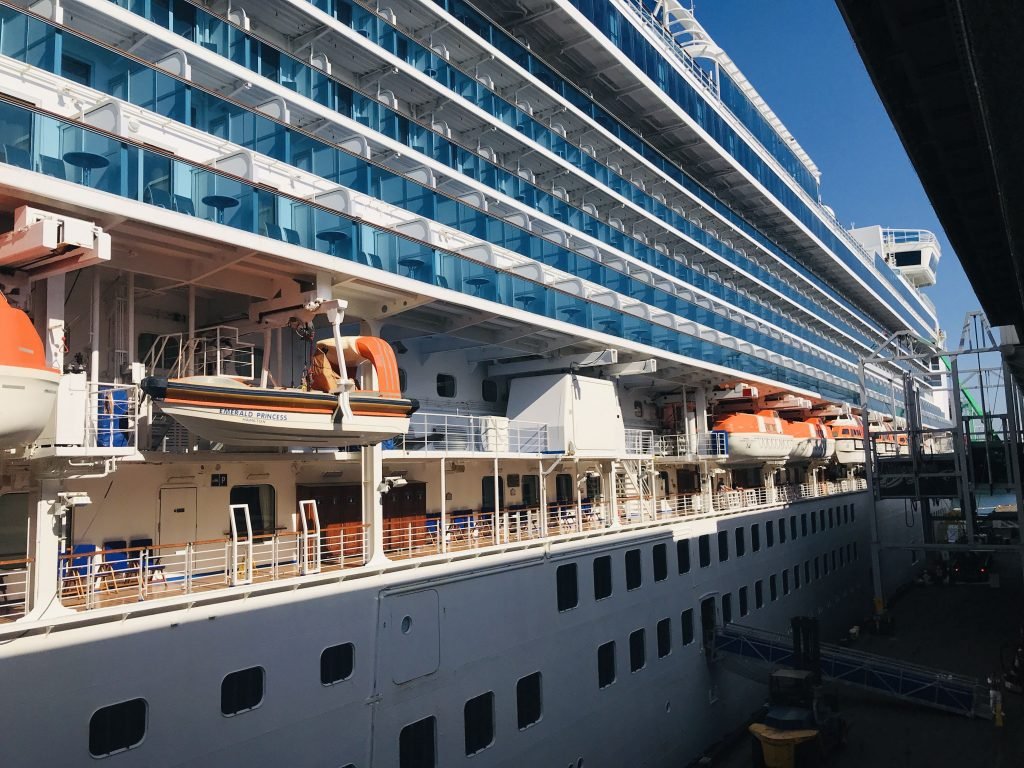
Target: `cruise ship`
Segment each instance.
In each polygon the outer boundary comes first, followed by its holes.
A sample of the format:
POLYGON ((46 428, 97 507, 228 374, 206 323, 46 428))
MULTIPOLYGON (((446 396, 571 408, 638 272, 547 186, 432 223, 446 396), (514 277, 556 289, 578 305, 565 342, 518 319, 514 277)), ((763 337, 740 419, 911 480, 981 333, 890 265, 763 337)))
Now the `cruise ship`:
POLYGON ((910 410, 928 425, 944 424, 950 402, 940 361, 861 363, 900 338, 939 339, 936 311, 921 289, 933 283, 940 250, 931 232, 875 226, 848 231, 819 197, 820 171, 724 51, 677 0, 390 0, 33 0, 0 0, 0 711, 5 765, 304 766, 415 768, 545 765, 596 768, 681 766, 743 723, 764 689, 711 663, 707 639, 726 622, 783 631, 793 615, 815 616, 831 636, 872 612, 872 565, 892 589, 913 576, 917 558, 871 550, 880 533, 913 542, 904 506, 872 501, 863 469, 872 447, 899 454, 910 410), (927 382, 916 394, 905 387, 907 365, 927 382))

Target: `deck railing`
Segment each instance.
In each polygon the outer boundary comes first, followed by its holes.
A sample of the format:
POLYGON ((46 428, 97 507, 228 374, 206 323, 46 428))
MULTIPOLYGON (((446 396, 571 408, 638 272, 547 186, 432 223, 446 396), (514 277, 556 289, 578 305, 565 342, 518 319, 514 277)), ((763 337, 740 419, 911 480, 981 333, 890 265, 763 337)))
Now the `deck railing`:
POLYGON ((513 453, 542 454, 548 450, 547 424, 509 419, 504 417, 418 412, 411 417, 408 433, 395 439, 392 444, 392 449, 406 452, 477 453, 513 453))
MULTIPOLYGON (((318 534, 288 531, 254 535, 251 539, 228 537, 160 545, 143 544, 116 549, 77 549, 59 557, 59 595, 64 606, 86 610, 225 589, 362 566, 367 562, 369 528, 364 523, 326 525, 318 534)), ((731 489, 712 494, 711 507, 700 493, 675 494, 662 497, 634 496, 616 498, 617 521, 612 514, 609 500, 600 499, 511 508, 498 511, 460 509, 447 512, 442 523, 440 512, 405 520, 388 518, 383 536, 384 554, 393 560, 466 553, 481 556, 516 544, 604 533, 631 527, 648 527, 685 518, 726 516, 759 509, 783 506, 796 501, 866 490, 863 478, 767 488, 731 489)), ((0 561, 0 623, 20 618, 27 614, 31 559, 0 561)))
POLYGON ((31 582, 31 569, 33 562, 32 558, 0 560, 0 623, 13 621, 26 615, 28 608, 29 586, 31 582))

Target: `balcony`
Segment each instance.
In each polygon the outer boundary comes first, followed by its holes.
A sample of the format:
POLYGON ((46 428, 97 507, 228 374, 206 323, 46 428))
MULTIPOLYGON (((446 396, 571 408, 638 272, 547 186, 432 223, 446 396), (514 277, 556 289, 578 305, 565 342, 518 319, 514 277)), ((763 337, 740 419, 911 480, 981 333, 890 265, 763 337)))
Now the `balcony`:
POLYGON ((132 384, 90 382, 84 373, 71 373, 62 375, 58 387, 58 395, 53 420, 38 439, 32 449, 33 458, 135 458, 139 456, 138 443, 139 390, 132 384))
POLYGON ((394 438, 390 446, 385 442, 388 457, 398 456, 465 454, 542 454, 548 451, 547 424, 510 419, 499 416, 476 416, 417 412, 411 417, 408 434, 394 438))

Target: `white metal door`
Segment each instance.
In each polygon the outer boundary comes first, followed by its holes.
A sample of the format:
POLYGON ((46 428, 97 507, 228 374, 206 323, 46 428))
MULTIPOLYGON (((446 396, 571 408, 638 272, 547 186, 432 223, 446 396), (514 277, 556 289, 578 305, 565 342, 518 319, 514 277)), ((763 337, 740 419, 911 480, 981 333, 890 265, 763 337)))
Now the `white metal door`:
POLYGON ((250 512, 248 504, 229 505, 229 515, 231 535, 230 548, 230 563, 231 573, 230 584, 235 585, 253 583, 254 559, 252 527, 250 512))
POLYGON ((197 533, 197 487, 182 487, 180 488, 161 488, 160 495, 159 540, 160 545, 185 543, 195 541, 197 533))

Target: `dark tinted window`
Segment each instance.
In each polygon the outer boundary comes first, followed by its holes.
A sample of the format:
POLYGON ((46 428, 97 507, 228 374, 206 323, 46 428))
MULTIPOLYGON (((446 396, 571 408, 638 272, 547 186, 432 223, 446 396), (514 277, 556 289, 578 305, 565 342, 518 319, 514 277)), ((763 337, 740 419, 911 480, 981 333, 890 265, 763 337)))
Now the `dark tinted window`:
POLYGON ((646 662, 645 639, 645 630, 641 628, 631 633, 629 637, 630 666, 631 672, 636 672, 640 670, 644 667, 646 662))
POLYGON ((699 560, 699 564, 702 568, 710 566, 711 557, 710 552, 710 539, 709 535, 703 535, 698 538, 699 560))
POLYGON ((465 754, 470 755, 478 753, 491 745, 494 739, 494 697, 493 692, 488 692, 467 701, 464 707, 465 754))
POLYGON ((757 580, 755 583, 755 608, 759 609, 763 607, 764 603, 763 584, 763 580, 757 580))
POLYGON ((614 683, 616 679, 615 650, 615 643, 613 640, 598 647, 598 676, 599 688, 604 688, 614 683))
POLYGON ((801 586, 801 577, 799 563, 793 567, 793 573, 794 589, 799 589, 801 586))
POLYGON ((399 768, 436 768, 436 718, 431 716, 406 726, 401 730, 399 740, 399 768))
POLYGON ((626 580, 627 590, 632 590, 640 587, 642 583, 641 554, 639 549, 628 550, 625 554, 626 580))
POLYGON ((810 513, 811 529, 812 534, 817 532, 817 524, 818 516, 813 512, 810 513))
POLYGON ((791 515, 790 518, 790 529, 791 539, 797 539, 797 519, 795 515, 791 515))
POLYGON ((663 658, 671 653, 671 620, 666 618, 659 621, 656 627, 658 654, 658 658, 663 658))
POLYGON ((717 536, 718 540, 718 557, 720 562, 728 561, 729 553, 729 546, 728 531, 720 531, 717 536))
POLYGON ((668 574, 667 555, 667 548, 665 543, 655 544, 652 551, 653 557, 653 561, 654 581, 660 581, 665 580, 668 574))
POLYGON ((759 524, 751 524, 751 548, 754 553, 760 550, 760 535, 759 524))
POLYGON ((328 685, 348 679, 353 671, 354 646, 350 643, 345 643, 327 648, 322 652, 320 660, 320 672, 322 685, 328 685))
POLYGON ((800 518, 801 522, 801 535, 806 536, 808 535, 808 528, 807 515, 806 513, 802 513, 800 518))
POLYGON ((498 385, 496 381, 492 379, 484 379, 482 382, 482 399, 487 402, 496 402, 498 399, 498 385))
POLYGON ((748 587, 740 587, 738 592, 739 598, 739 614, 741 618, 747 615, 749 611, 748 604, 748 587))
POLYGON ((786 539, 786 523, 785 518, 780 518, 778 522, 778 530, 779 542, 780 544, 785 543, 786 539))
POLYGON ((732 602, 730 593, 725 593, 722 597, 722 607, 723 623, 726 624, 731 623, 732 619, 732 602))
POLYGON ((803 568, 804 572, 804 582, 806 583, 810 582, 811 578, 810 571, 810 560, 804 562, 803 568))
POLYGON ((541 672, 535 672, 517 681, 516 689, 517 703, 517 722, 520 730, 527 728, 540 720, 542 713, 541 672))
POLYGON ((578 602, 577 567, 574 562, 556 567, 556 576, 557 607, 559 611, 565 611, 577 606, 578 602))
POLYGON ((769 585, 770 599, 773 601, 777 600, 778 596, 778 590, 777 579, 776 575, 773 574, 769 576, 769 585))
POLYGON ((745 528, 741 527, 735 528, 735 547, 736 557, 742 557, 745 553, 745 528))
POLYGON ((781 574, 782 580, 782 589, 784 595, 788 595, 790 590, 789 583, 789 574, 788 569, 784 569, 781 574))
POLYGON ((681 614, 682 634, 682 644, 687 645, 692 643, 694 639, 693 614, 692 609, 688 609, 681 614))
POLYGON ((262 667, 253 667, 228 674, 223 680, 221 687, 221 712, 226 716, 232 716, 252 709, 258 706, 263 700, 265 671, 262 667))
POLYGON ((610 556, 596 557, 593 563, 594 593, 595 600, 599 600, 611 596, 613 589, 612 581, 611 560, 610 556))
POLYGON ((774 544, 774 525, 773 521, 765 521, 765 533, 766 547, 771 548, 774 544))
POLYGON ((89 724, 89 752, 94 757, 102 757, 133 748, 141 743, 145 735, 147 723, 147 703, 144 699, 138 698, 101 708, 92 715, 89 724))
POLYGON ((445 398, 451 398, 455 397, 457 390, 455 377, 449 374, 439 373, 436 378, 436 389, 438 396, 445 398))
POLYGON ((690 569, 690 559, 689 540, 681 540, 676 542, 677 554, 678 573, 683 574, 688 573, 690 569))

